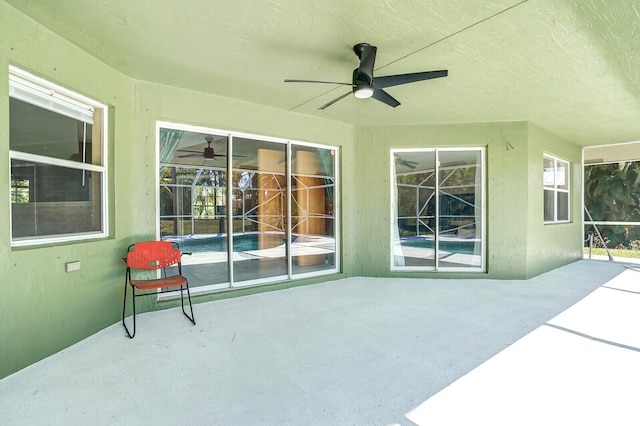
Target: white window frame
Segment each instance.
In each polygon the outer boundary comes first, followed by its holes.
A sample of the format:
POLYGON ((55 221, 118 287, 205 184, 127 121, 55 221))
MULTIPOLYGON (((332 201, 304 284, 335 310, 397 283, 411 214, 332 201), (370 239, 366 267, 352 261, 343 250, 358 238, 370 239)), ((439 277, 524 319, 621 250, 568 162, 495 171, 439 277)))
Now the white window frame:
MULTIPOLYGON (((16 247, 85 240, 90 239, 103 238, 108 236, 108 203, 107 184, 108 180, 107 159, 107 141, 108 117, 106 105, 72 91, 29 73, 14 66, 9 65, 9 97, 22 101, 80 121, 93 124, 95 111, 99 111, 101 131, 101 164, 97 165, 11 150, 9 150, 9 166, 11 170, 11 160, 20 160, 55 166, 100 173, 101 177, 100 189, 101 195, 101 222, 100 231, 24 237, 18 237, 14 238, 11 224, 14 215, 10 213, 11 246, 16 247)), ((11 204, 11 179, 9 179, 8 197, 11 204)))
POLYGON ((551 176, 553 177, 553 184, 547 184, 545 181, 545 173, 549 173, 543 168, 543 216, 544 214, 544 192, 548 191, 553 193, 553 210, 554 216, 552 220, 544 220, 544 224, 569 223, 571 220, 571 191, 570 182, 571 178, 570 169, 571 165, 569 161, 563 159, 553 155, 544 153, 543 156, 543 160, 549 160, 553 161, 553 171, 551 176), (558 219, 558 193, 567 193, 567 211, 566 213, 567 219, 558 219), (566 176, 566 189, 560 187, 557 177, 561 174, 558 172, 560 162, 566 166, 566 173, 561 175, 566 176))
MULTIPOLYGON (((191 287, 191 294, 205 294, 221 290, 225 291, 248 287, 265 285, 286 280, 290 281, 336 274, 342 270, 341 258, 342 236, 340 195, 341 187, 339 147, 328 145, 254 134, 172 122, 156 121, 156 166, 160 167, 160 129, 164 128, 199 133, 222 135, 227 135, 229 139, 228 151, 233 153, 233 144, 234 138, 244 138, 277 143, 287 146, 287 161, 290 165, 291 157, 291 145, 313 147, 332 150, 335 154, 334 171, 334 192, 335 250, 335 263, 334 268, 312 272, 298 273, 292 273, 293 256, 287 255, 287 274, 281 276, 253 279, 245 281, 233 281, 234 261, 229 262, 229 282, 200 286, 191 287)), ((156 238, 161 240, 160 225, 160 197, 156 192, 156 238)), ((291 203, 288 202, 286 212, 287 234, 291 235, 291 203)), ((227 184, 227 205, 231 205, 233 186, 227 184)), ((176 297, 171 293, 159 294, 158 299, 171 299, 176 297)), ((286 197, 290 200, 292 196, 291 191, 291 186, 287 185, 286 197)), ((227 156, 227 171, 231 171, 231 156, 227 156)), ((160 175, 156 172, 156 188, 160 189, 160 175)), ((233 251, 233 239, 228 246, 231 254, 233 251)), ((291 179, 290 171, 285 174, 291 179)))
MULTIPOLYGON (((487 241, 486 222, 487 218, 486 205, 487 186, 486 151, 484 147, 469 146, 469 147, 412 148, 390 149, 390 164, 393 165, 396 156, 405 153, 436 152, 436 176, 435 183, 438 192, 441 190, 437 172, 440 168, 438 156, 442 152, 469 151, 476 151, 480 153, 480 166, 482 170, 480 181, 481 193, 477 202, 480 210, 481 242, 480 251, 481 261, 479 266, 450 267, 440 267, 438 255, 434 258, 435 266, 397 266, 394 261, 395 240, 398 206, 395 199, 397 180, 395 167, 390 166, 390 188, 391 200, 389 213, 390 221, 390 271, 433 272, 487 273, 487 258, 486 253, 487 241)), ((439 198, 436 196, 436 211, 439 211, 439 198)), ((441 234, 437 223, 435 233, 441 234)))

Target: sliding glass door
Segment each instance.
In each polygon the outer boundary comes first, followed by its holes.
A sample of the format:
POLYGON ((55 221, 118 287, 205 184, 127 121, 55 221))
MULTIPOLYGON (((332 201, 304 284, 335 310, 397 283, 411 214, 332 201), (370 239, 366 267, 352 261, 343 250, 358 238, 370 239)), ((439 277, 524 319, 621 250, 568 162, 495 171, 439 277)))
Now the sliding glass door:
POLYGON ((484 150, 480 148, 455 149, 393 150, 391 154, 392 178, 392 265, 392 270, 469 271, 485 272, 484 203, 484 150))
POLYGON ((434 245, 436 238, 436 189, 435 151, 423 151, 425 152, 404 153, 398 152, 393 155, 395 190, 395 216, 393 238, 393 252, 394 266, 435 268, 436 260, 434 245))
POLYGON ((185 273, 196 290, 206 291, 261 284, 306 276, 337 272, 336 209, 334 198, 336 190, 336 148, 185 126, 160 124, 158 130, 160 158, 159 165, 159 226, 161 239, 179 242, 183 250, 193 254, 182 258, 185 273))
POLYGON ((335 188, 335 150, 328 148, 296 145, 291 148, 291 194, 290 198, 291 208, 291 244, 292 274, 306 274, 324 270, 330 270, 336 268, 336 241, 335 237, 336 221, 334 201, 335 188))
POLYGON ((228 140, 227 136, 177 129, 159 128, 160 159, 159 170, 159 234, 161 239, 178 243, 183 251, 192 254, 183 256, 183 272, 188 278, 192 287, 200 287, 213 290, 227 288, 229 284, 229 273, 226 208, 227 202, 227 150, 228 140), (212 147, 214 155, 204 159, 204 149, 212 147), (172 143, 174 148, 168 148, 172 143))
POLYGON ((233 229, 232 242, 234 250, 233 263, 233 282, 238 283, 244 281, 263 280, 275 277, 287 278, 288 274, 287 249, 288 236, 287 229, 287 202, 288 184, 286 176, 287 164, 287 144, 247 138, 233 138, 233 145, 238 151, 242 150, 243 156, 252 161, 242 161, 233 169, 234 185, 232 200, 233 211, 232 220, 233 229))

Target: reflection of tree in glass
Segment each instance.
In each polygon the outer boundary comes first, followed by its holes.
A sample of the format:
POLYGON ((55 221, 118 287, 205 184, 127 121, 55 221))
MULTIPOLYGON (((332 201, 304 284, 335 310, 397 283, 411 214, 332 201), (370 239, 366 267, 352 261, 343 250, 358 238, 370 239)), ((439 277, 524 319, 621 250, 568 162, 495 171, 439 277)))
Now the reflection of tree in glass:
MULTIPOLYGON (((470 165, 466 166, 458 166, 452 169, 450 168, 441 171, 440 184, 441 187, 457 187, 466 186, 467 188, 475 185, 476 177, 476 169, 475 165, 470 165)), ((464 190, 468 192, 468 189, 464 190)))
POLYGON ((11 203, 29 203, 30 200, 29 195, 29 179, 11 179, 11 203))

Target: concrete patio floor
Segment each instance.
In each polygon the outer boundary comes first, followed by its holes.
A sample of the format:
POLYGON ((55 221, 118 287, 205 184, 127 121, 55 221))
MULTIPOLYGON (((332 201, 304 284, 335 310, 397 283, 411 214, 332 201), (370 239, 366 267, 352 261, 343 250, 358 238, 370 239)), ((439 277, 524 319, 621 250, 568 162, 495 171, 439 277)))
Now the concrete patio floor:
POLYGON ((71 347, 0 381, 0 425, 89 424, 323 425, 545 425, 638 424, 637 397, 640 393, 640 276, 633 265, 582 260, 526 281, 363 278, 359 277, 195 305, 196 325, 192 325, 175 309, 138 315, 138 334, 133 340, 127 339, 119 322, 71 347))

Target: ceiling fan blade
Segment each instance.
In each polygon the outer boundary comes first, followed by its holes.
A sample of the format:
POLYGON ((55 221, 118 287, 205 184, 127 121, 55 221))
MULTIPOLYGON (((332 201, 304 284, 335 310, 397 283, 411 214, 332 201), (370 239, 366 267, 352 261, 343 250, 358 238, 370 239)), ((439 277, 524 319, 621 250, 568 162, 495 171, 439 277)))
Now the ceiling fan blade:
POLYGON ((202 151, 189 150, 185 149, 179 149, 176 151, 181 152, 193 153, 197 153, 201 155, 202 155, 202 151))
POLYGON ((290 82, 297 83, 312 83, 331 84, 352 86, 354 85, 350 83, 338 82, 325 81, 307 80, 287 79, 284 80, 285 83, 292 83, 290 82))
POLYGON ((400 105, 400 102, 398 101, 382 89, 376 89, 373 93, 372 97, 377 100, 382 102, 394 108, 400 105))
POLYGON ((373 80, 373 74, 377 50, 376 46, 369 45, 368 43, 361 43, 354 46, 354 51, 360 59, 360 64, 355 77, 359 81, 363 82, 367 84, 371 84, 373 80))
POLYGON ((318 109, 323 110, 332 105, 338 101, 346 97, 352 93, 353 92, 347 92, 346 94, 342 95, 323 105, 318 109))
POLYGON ((411 169, 415 169, 418 163, 411 161, 402 160, 398 160, 398 164, 402 165, 411 169))
POLYGON ((432 71, 404 74, 377 77, 374 80, 374 86, 377 88, 384 88, 431 79, 445 77, 448 75, 448 70, 440 70, 436 71, 432 71))
POLYGON ((202 158, 203 156, 202 152, 199 152, 199 153, 180 155, 178 155, 178 158, 202 158))

